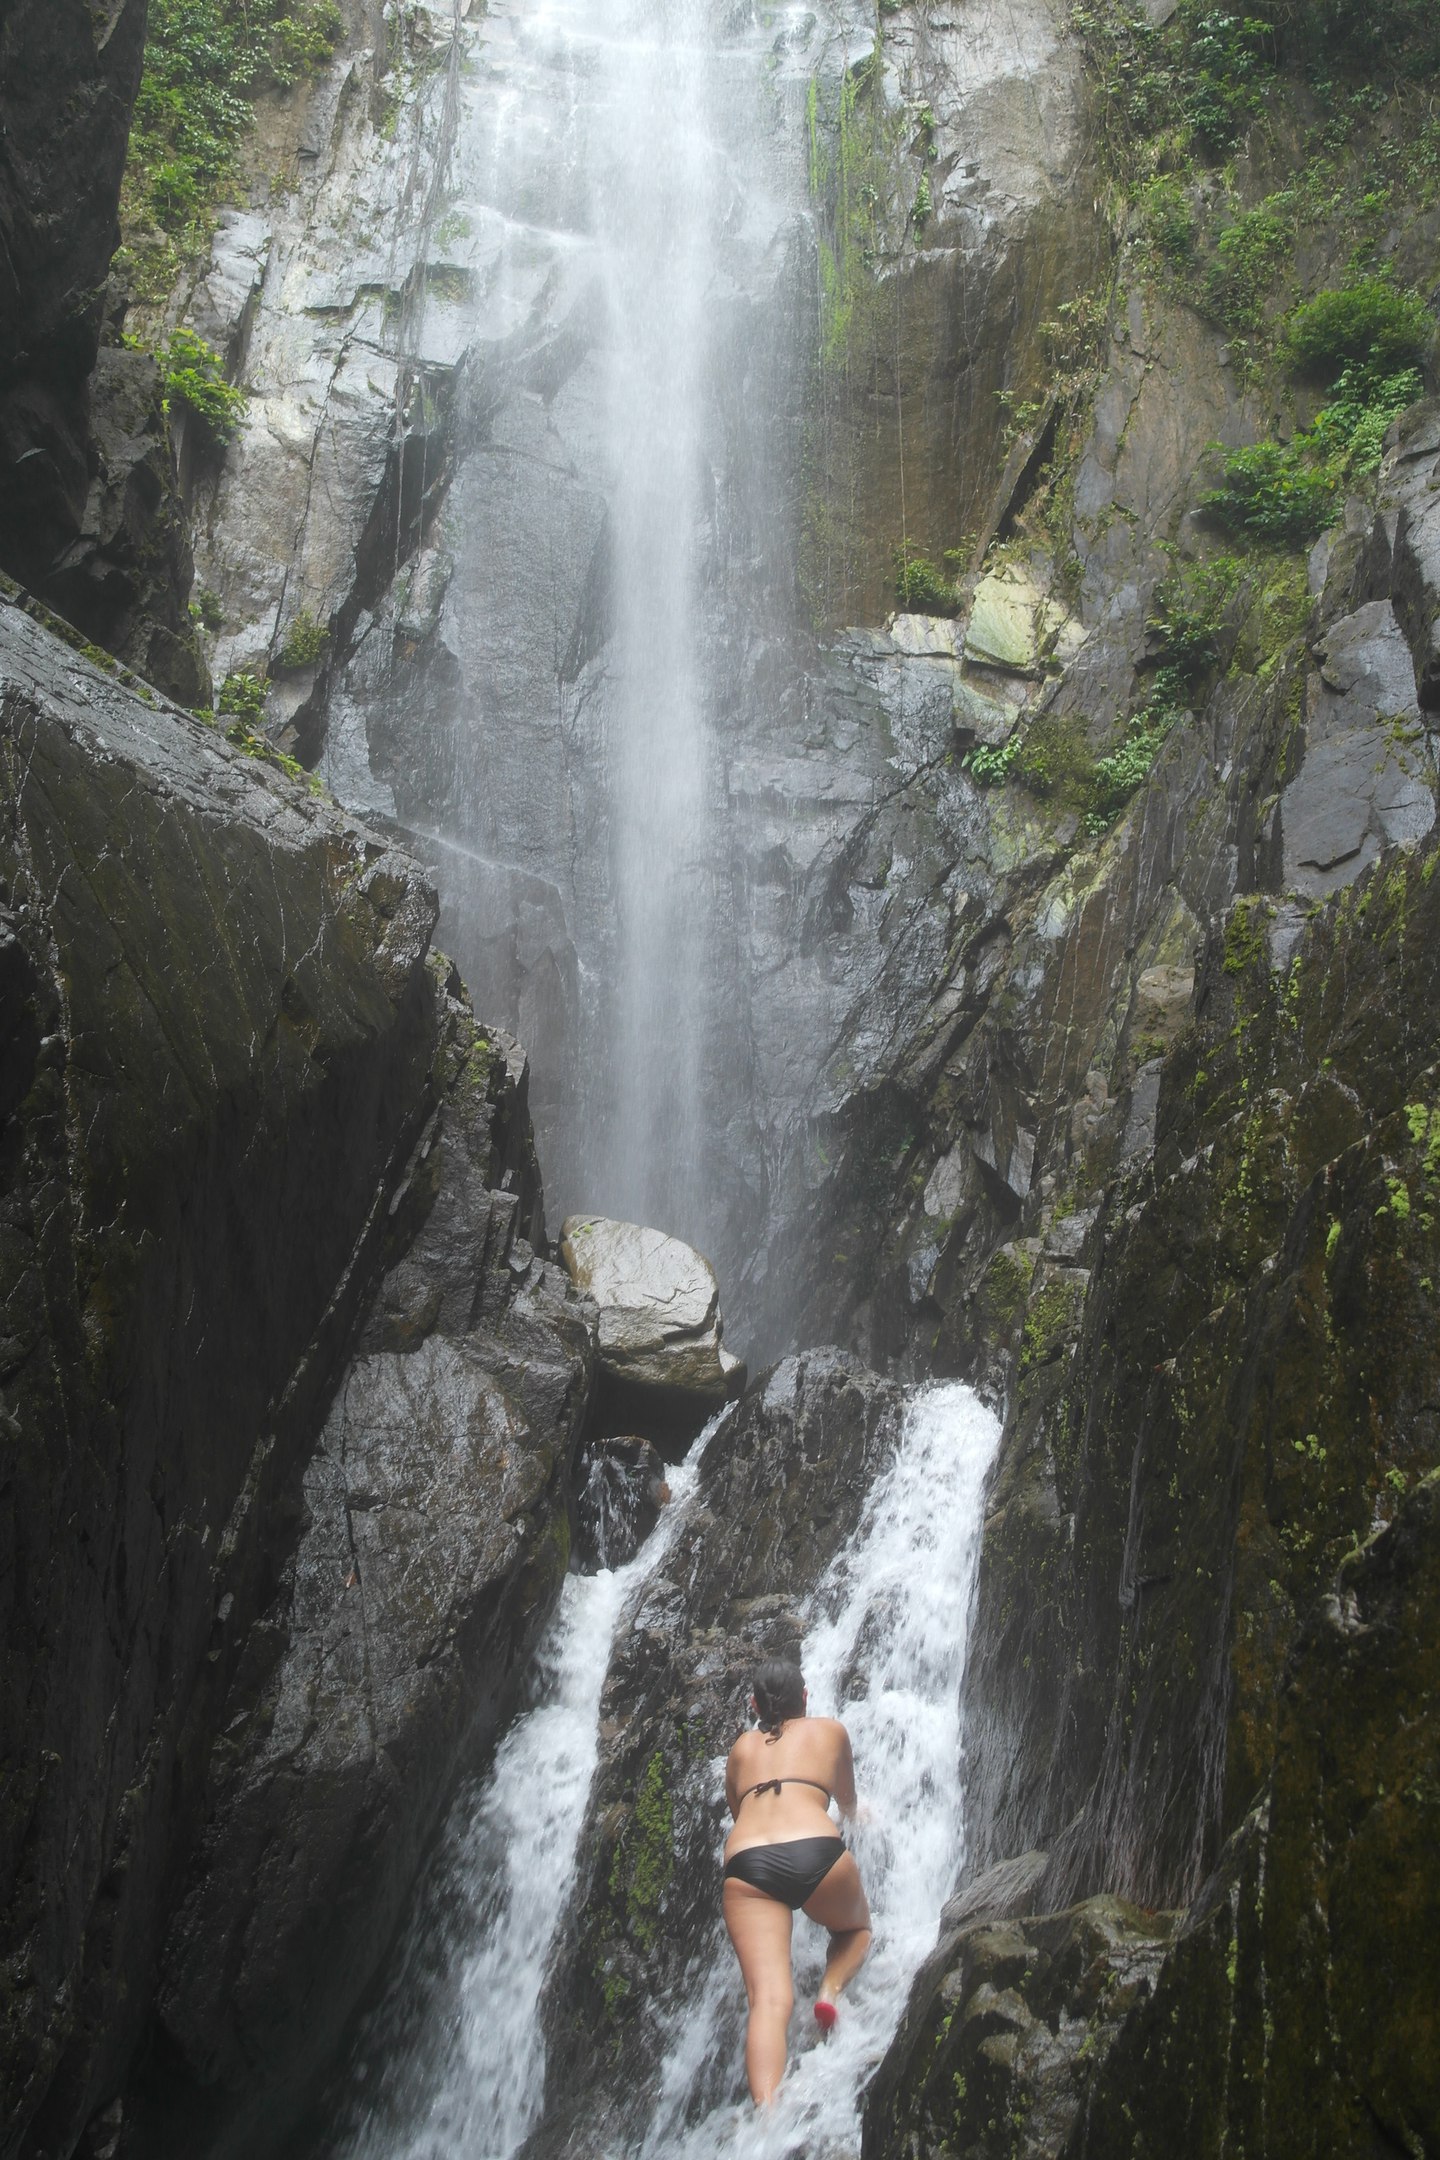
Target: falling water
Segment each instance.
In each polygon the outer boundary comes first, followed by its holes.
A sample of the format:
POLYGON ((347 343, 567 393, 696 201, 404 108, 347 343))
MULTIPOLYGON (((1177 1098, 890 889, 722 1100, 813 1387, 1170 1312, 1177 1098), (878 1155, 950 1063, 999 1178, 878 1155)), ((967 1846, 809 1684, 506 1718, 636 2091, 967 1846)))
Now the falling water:
POLYGON ((537 1654, 533 1707, 511 1727, 486 1778, 464 1798, 451 1824, 385 1999, 368 2020, 346 2070, 339 2131, 322 2149, 348 2160, 506 2160, 529 2130, 544 2091, 545 2044, 538 2006, 552 1946, 568 1901, 598 1745, 598 1710, 614 1632, 633 1593, 665 1556, 712 1422, 673 1477, 674 1499, 649 1542, 629 1567, 566 1579, 557 1613, 537 1654))
MULTIPOLYGON (((816 1713, 842 1715, 853 1737, 862 1819, 849 1829, 875 1917, 875 1950, 845 1999, 838 2035, 822 2048, 797 2015, 798 2060, 764 2124, 744 2099, 740 1977, 718 1922, 694 1995, 672 2006, 668 2052, 649 2120, 625 2150, 637 2160, 841 2160, 857 2151, 861 2090, 885 2049, 964 1856, 961 1687, 988 1472, 999 1437, 999 1423, 964 1386, 937 1386, 912 1397, 895 1460, 876 1482, 855 1535, 814 1594, 807 1617, 806 1672, 816 1713)), ((326 2151, 366 2160, 510 2160, 533 2125, 544 2089, 543 1984, 572 1885, 598 1743, 597 1714, 612 1642, 637 1589, 669 1550, 693 1487, 704 1435, 676 1478, 676 1498, 640 1557, 623 1570, 570 1580, 540 1658, 539 1701, 512 1729, 487 1780, 458 1815, 386 2003, 372 2019, 351 2066, 345 2137, 326 2151)), ((822 1972, 823 1935, 799 1916, 796 1942, 797 1992, 807 2005, 822 1972)))
POLYGON ((837 2035, 822 2046, 804 2029, 823 1968, 822 1931, 797 1918, 797 2032, 806 2046, 764 2121, 744 2102, 727 2104, 741 2078, 741 2002, 734 1966, 718 1925, 707 1982, 675 2015, 661 2095, 640 2150, 647 2160, 769 2160, 800 2154, 811 2160, 849 2160, 858 2150, 860 2094, 895 2030, 913 1974, 936 1940, 939 1913, 964 1859, 963 1750, 960 1703, 971 1603, 980 1551, 985 1483, 1000 1437, 1000 1423, 964 1385, 926 1388, 912 1397, 897 1458, 873 1488, 857 1533, 815 1593, 808 1616, 805 1664, 813 1711, 843 1717, 853 1740, 862 1818, 847 1834, 866 1886, 876 1933, 871 1957, 844 1999, 837 2035))
POLYGON ((616 1210, 641 1221, 694 1224, 701 1121, 702 988, 707 978, 707 746, 697 670, 697 581, 707 298, 712 282, 722 155, 710 137, 706 71, 694 58, 706 11, 700 0, 661 0, 645 10, 649 35, 612 53, 612 109, 629 117, 612 134, 596 200, 609 322, 606 431, 615 474, 611 513, 614 604, 611 778, 618 929, 611 1095, 592 1134, 597 1179, 614 1192, 616 1210))

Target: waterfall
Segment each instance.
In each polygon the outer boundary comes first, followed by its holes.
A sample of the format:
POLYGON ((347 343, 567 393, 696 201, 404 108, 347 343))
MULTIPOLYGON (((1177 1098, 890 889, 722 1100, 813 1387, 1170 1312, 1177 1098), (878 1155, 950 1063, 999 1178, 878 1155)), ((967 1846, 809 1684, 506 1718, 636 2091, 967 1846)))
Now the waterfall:
POLYGON ((536 1655, 532 1707, 511 1726, 485 1779, 461 1798, 383 2002, 367 2019, 346 2069, 337 2130, 322 2149, 350 2160, 504 2160, 522 2143, 544 2094, 545 2052, 539 2005, 552 1945, 566 1907, 597 1753, 600 1697, 616 1627, 632 1596, 668 1550, 712 1422, 672 1478, 673 1499, 650 1541, 627 1567, 567 1577, 555 1616, 536 1655))
POLYGON ((871 1957, 844 1998, 836 2036, 818 2045, 808 2011, 823 1970, 823 1932, 797 1914, 795 1944, 797 2012, 791 2040, 803 2048, 767 2118, 758 2118, 747 2101, 727 2105, 716 2096, 742 2086, 743 2000, 735 1961, 719 1924, 701 1988, 676 2012, 661 2094, 640 2150, 646 2160, 850 2159, 858 2151, 860 2094, 895 2030, 913 1974, 936 1940, 939 1913, 964 1859, 963 1752, 960 1705, 971 1604, 980 1552, 985 1484, 1001 1436, 999 1420, 962 1384, 921 1389, 910 1400, 897 1457, 874 1486, 855 1536, 816 1590, 807 1617, 805 1668, 813 1713, 842 1717, 853 1739, 862 1820, 847 1830, 870 1901, 875 1932, 871 1957))
MULTIPOLYGON (((807 2010, 823 1966, 823 1933, 796 1916, 797 2055, 776 2106, 763 2123, 743 2099, 743 1997, 738 1970, 718 1919, 692 1994, 671 2007, 669 2048, 649 2122, 626 2149, 641 2160, 825 2160, 857 2151, 860 2096, 897 2023, 911 1978, 935 1939, 939 1912, 964 1858, 960 1693, 987 1478, 1000 1425, 966 1386, 923 1388, 909 1400, 897 1455, 873 1487, 856 1532, 809 1601, 805 1665, 815 1713, 843 1716, 854 1742, 863 1819, 848 1830, 876 1922, 873 1955, 845 1998, 837 2036, 818 2046, 807 2010)), ((650 1542, 626 1569, 570 1579, 540 1655, 536 1705, 511 1728, 488 1777, 458 1812, 386 2002, 368 2023, 351 2066, 342 2138, 324 2149, 358 2160, 510 2160, 533 2125, 544 2092, 543 1980, 572 1885, 598 1743, 596 1721, 611 1644, 646 1577, 664 1560, 694 1486, 704 1434, 675 1479, 675 1498, 650 1542)))

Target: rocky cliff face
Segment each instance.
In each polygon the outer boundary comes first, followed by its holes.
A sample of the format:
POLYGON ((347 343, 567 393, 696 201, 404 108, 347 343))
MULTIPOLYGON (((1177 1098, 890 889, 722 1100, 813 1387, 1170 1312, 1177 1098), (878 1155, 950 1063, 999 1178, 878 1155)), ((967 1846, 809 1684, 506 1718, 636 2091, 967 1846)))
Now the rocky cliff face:
MULTIPOLYGON (((1223 544, 1200 503, 1210 445, 1295 437, 1319 394, 1265 373, 1278 248, 1297 294, 1348 281, 1359 231, 1393 282, 1431 293, 1440 274, 1429 152, 1400 112, 1362 205, 1274 101, 1248 134, 1260 55, 1242 50, 1226 161, 1133 172, 1112 138, 1156 95, 1150 25, 1185 8, 843 8, 793 24, 773 50, 777 139, 804 165, 802 218, 757 243, 738 205, 711 387, 705 635, 725 744, 713 864, 718 1029, 707 1051, 715 1257, 769 1348, 842 1340, 872 1365, 973 1375, 1007 1402, 968 1686, 973 1868, 873 2093, 865 2153, 1430 2149, 1433 2037, 1434 942, 1438 423, 1416 404, 1308 560, 1296 545, 1223 544), (767 524, 762 468, 785 473, 767 524)), ((209 733, 145 706, 6 608, 16 923, 1 951, 14 1153, 13 1358, 6 1391, 20 1437, 11 1731, 26 1735, 9 1821, 15 1942, 7 1972, 12 2146, 67 2152, 144 2038, 125 2134, 135 2153, 252 2148, 291 2110, 373 1966, 456 1766, 492 1728, 563 1559, 564 1469, 590 1383, 584 1311, 535 1255, 536 1190, 509 1053, 428 961, 430 887, 409 861, 209 733)), ((335 68, 262 118, 255 186, 176 302, 253 386, 250 424, 196 485, 217 671, 270 667, 274 739, 301 749, 350 804, 419 835, 485 1010, 519 1023, 539 1054, 538 1115, 560 1146, 583 1092, 584 985, 608 965, 612 891, 600 780, 613 627, 594 291, 554 239, 573 203, 544 144, 501 135, 539 65, 520 10, 351 9, 335 68)), ((751 1647, 787 1640, 793 1600, 847 1532, 893 1407, 891 1388, 847 1356, 808 1354, 753 1393, 712 1448, 704 1530, 654 1584, 608 1692, 601 1771, 582 1859, 589 1898, 549 2005, 558 2096, 618 2041, 643 2071, 703 1924, 684 1861, 714 1840, 698 1763, 723 1746, 751 1647), (814 1453, 836 1494, 834 1519, 811 1522, 787 1473, 814 1453)), ((78 384, 114 365, 125 453, 104 472, 165 477, 150 461, 156 386, 115 353, 95 359, 89 257, 5 209, 62 403, 36 403, 29 347, 5 359, 15 472, 45 482, 15 561, 103 643, 178 687, 147 623, 176 624, 104 567, 142 542, 125 483, 96 494, 78 384)), ((99 169, 114 158, 111 73, 134 72, 134 0, 66 51, 88 86, 99 169)), ((559 2106, 545 2149, 587 2139, 559 2106)), ((20 0, 0 36, 38 38, 20 0)))
POLYGON ((143 2040, 157 2075, 129 2109, 135 2151, 193 2150, 242 2081, 252 2114, 294 2090, 364 1984, 449 1784, 489 1731, 566 1562, 567 1468, 589 1388, 591 1322, 561 1276, 533 1256, 541 1209, 517 1053, 477 1028, 447 965, 428 958, 435 895, 417 866, 209 727, 102 671, 8 600, 3 604, 6 1212, 4 1410, 8 1438, 4 1869, 7 2152, 69 2153, 94 2110, 111 2105, 143 2040))
MULTIPOLYGON (((403 52, 358 18, 351 43, 303 103, 263 119, 266 171, 247 210, 226 217, 185 309, 252 385, 249 426, 200 493, 196 559, 221 614, 214 669, 272 668, 268 721, 360 812, 395 819, 435 866, 443 933, 482 1009, 518 1029, 534 1059, 536 1121, 564 1208, 607 1205, 577 1151, 594 1128, 608 1048, 594 986, 614 968, 616 819, 607 794, 614 713, 613 476, 607 471, 604 274, 586 237, 584 100, 521 10, 497 5, 471 23, 430 5, 412 12, 403 52), (279 664, 301 613, 330 631, 306 666, 279 664)), ((886 636, 817 643, 814 625, 880 618, 899 540, 938 549, 955 537, 956 491, 977 549, 1005 516, 1021 465, 996 448, 994 392, 1033 396, 1042 371, 1032 331, 1094 277, 1106 243, 1093 207, 1083 70, 1054 7, 1037 0, 1003 37, 888 20, 880 47, 868 10, 837 6, 786 30, 766 70, 767 129, 746 171, 735 164, 724 267, 712 299, 703 462, 715 478, 703 547, 709 724, 723 747, 712 786, 700 1217, 664 1225, 703 1244, 718 1266, 737 1344, 766 1358, 796 1339, 792 1250, 806 1248, 833 1133, 921 1023, 966 890, 984 806, 945 770, 956 740, 954 654, 886 636), (886 265, 885 310, 871 304, 862 257, 886 265), (923 229, 911 215, 922 177, 940 213, 923 229), (828 353, 815 385, 814 322, 828 353)))
POLYGON ((192 559, 154 360, 118 345, 108 273, 119 236, 116 209, 144 47, 145 0, 10 0, 0 17, 0 483, 0 568, 55 606, 91 638, 186 704, 208 697, 209 679, 187 615, 192 559))

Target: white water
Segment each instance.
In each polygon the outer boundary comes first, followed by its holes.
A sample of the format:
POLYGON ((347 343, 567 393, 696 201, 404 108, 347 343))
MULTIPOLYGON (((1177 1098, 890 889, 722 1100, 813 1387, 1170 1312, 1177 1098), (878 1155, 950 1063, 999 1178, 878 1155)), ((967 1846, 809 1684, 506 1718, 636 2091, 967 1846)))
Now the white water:
MULTIPOLYGON (((763 2122, 743 2097, 743 1997, 738 1970, 718 1919, 690 1998, 675 2007, 660 2089, 648 2126, 626 2150, 636 2160, 854 2160, 864 2086, 890 2040, 964 1857, 964 1758, 960 1698, 988 1475, 1000 1425, 966 1387, 944 1384, 912 1396, 895 1459, 876 1480, 855 1535, 810 1599, 804 1661, 813 1710, 843 1716, 855 1747, 862 1820, 847 1830, 871 1903, 876 1938, 870 1959, 844 2000, 836 2037, 819 2045, 809 2008, 823 1966, 823 1933, 797 1914, 795 2058, 777 2104, 763 2122)), ((626 1569, 570 1579, 539 1657, 539 1701, 512 1729, 457 1831, 412 1932, 409 1951, 353 2065, 349 2136, 328 2148, 350 2160, 510 2160, 534 2125, 544 2086, 545 2048, 539 2008, 546 1972, 569 1900, 597 1753, 599 1701, 616 1631, 642 1583, 669 1551, 692 1492, 704 1435, 674 1479, 675 1498, 648 1544, 626 1569)))
POLYGON ((871 1491, 860 1527, 811 1600, 804 1658, 812 1711, 843 1717, 854 1744, 862 1821, 847 1832, 871 1903, 875 1934, 871 1957, 845 1997, 837 2033, 818 2045, 809 2007, 823 1967, 823 1933, 796 1915, 797 2014, 791 2044, 803 2048, 766 2120, 747 2103, 708 2105, 717 2088, 741 2091, 742 2006, 737 1968, 718 1925, 707 1980, 676 2017, 659 2104, 640 2148, 646 2160, 772 2160, 786 2154, 832 2160, 858 2153, 860 2098, 898 2023, 913 1974, 936 1940, 939 1913, 964 1859, 963 1741, 960 1699, 983 1522, 984 1488, 1000 1437, 999 1422, 964 1385, 943 1385, 912 1397, 897 1458, 871 1491))
POLYGON ((531 2128, 544 2092, 545 2046, 538 2005, 555 1938, 569 1901, 586 1804, 597 1758, 599 1704, 615 1630, 632 1594, 664 1557, 679 1521, 711 1423, 671 1481, 674 1498, 649 1542, 626 1568, 566 1579, 556 1615, 536 1656, 538 1701, 510 1730, 450 1839, 444 1868, 425 1899, 395 1986, 369 2026, 358 2066, 360 2124, 337 2149, 354 2160, 506 2160, 531 2128))

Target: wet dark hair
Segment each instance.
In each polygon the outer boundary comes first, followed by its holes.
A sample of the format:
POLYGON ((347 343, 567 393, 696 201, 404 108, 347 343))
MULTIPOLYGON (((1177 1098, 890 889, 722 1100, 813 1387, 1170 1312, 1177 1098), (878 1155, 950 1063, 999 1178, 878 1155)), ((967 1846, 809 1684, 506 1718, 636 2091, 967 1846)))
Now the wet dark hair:
POLYGON ((802 1672, 798 1664, 788 1660, 772 1659, 761 1663, 752 1674, 752 1689, 762 1728, 772 1741, 778 1739, 786 1719, 802 1717, 805 1713, 805 1692, 802 1672))

